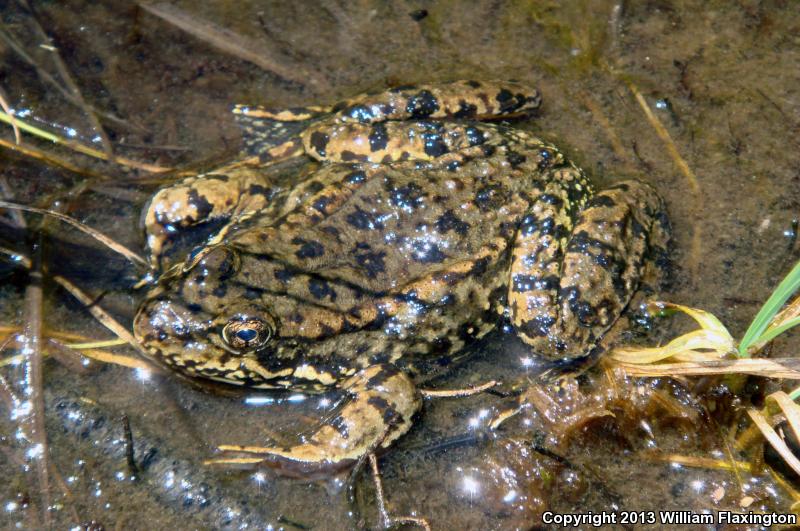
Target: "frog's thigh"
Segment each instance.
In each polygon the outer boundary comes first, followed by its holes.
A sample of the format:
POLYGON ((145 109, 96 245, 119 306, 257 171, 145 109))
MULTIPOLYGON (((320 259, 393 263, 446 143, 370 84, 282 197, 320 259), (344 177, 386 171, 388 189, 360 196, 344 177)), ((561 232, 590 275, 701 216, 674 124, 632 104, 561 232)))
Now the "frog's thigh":
POLYGON ((392 121, 369 124, 323 121, 308 128, 301 135, 305 152, 310 156, 321 161, 388 163, 402 161, 430 161, 448 154, 481 155, 480 146, 486 143, 497 143, 499 139, 495 130, 478 123, 467 125, 460 123, 424 121, 392 121))
MULTIPOLYGON (((508 292, 508 306, 511 320, 519 336, 538 350, 547 351, 551 349, 548 339, 558 322, 558 294, 565 248, 574 225, 573 213, 580 205, 570 208, 569 195, 578 196, 582 194, 571 194, 567 183, 573 182, 574 186, 589 186, 581 179, 582 175, 577 169, 567 167, 556 171, 560 172, 533 200, 531 206, 519 225, 513 245, 508 292)), ((577 189, 587 196, 589 191, 577 189)))
POLYGON ((155 261, 159 258, 172 235, 183 229, 211 221, 228 218, 235 214, 246 214, 263 208, 268 202, 269 184, 261 174, 248 168, 233 169, 227 174, 213 174, 189 177, 176 184, 161 189, 153 197, 145 210, 143 221, 147 237, 147 244, 155 261))
POLYGON ((420 395, 413 383, 406 374, 390 364, 382 364, 365 368, 344 382, 343 389, 348 395, 348 401, 335 417, 329 419, 303 444, 286 448, 269 448, 229 447, 225 448, 264 455, 265 461, 276 468, 289 474, 301 472, 308 473, 327 468, 337 468, 347 465, 376 450, 379 446, 386 447, 410 428, 412 418, 421 405, 420 395))
POLYGON ((636 290, 652 245, 665 247, 667 235, 662 201, 651 187, 635 181, 629 181, 617 185, 594 196, 582 211, 565 248, 559 274, 553 277, 554 268, 544 271, 535 269, 522 287, 531 289, 518 295, 514 322, 522 338, 545 354, 556 358, 579 357, 599 339, 617 319, 636 290))

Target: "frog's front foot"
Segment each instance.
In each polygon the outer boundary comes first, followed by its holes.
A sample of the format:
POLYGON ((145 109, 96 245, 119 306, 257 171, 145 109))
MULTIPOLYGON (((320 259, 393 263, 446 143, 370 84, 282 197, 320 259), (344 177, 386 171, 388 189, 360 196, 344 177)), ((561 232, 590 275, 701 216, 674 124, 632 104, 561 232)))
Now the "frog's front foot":
POLYGON ((245 464, 251 466, 263 465, 275 469, 282 475, 307 478, 317 475, 325 475, 349 467, 366 455, 381 447, 387 447, 410 428, 412 417, 421 406, 421 396, 407 375, 392 365, 382 364, 363 369, 343 383, 342 388, 348 395, 347 401, 338 414, 328 420, 302 444, 283 448, 225 445, 218 447, 222 451, 239 457, 222 457, 208 462, 212 464, 245 464))

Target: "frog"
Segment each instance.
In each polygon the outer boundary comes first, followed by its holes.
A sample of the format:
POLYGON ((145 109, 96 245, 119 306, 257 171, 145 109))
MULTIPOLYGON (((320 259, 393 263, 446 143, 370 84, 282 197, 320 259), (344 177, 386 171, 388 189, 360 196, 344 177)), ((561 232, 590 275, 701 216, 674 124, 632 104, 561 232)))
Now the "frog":
POLYGON ((142 217, 156 279, 134 317, 134 336, 151 358, 188 379, 214 382, 230 388, 318 393, 336 390, 347 398, 311 435, 293 445, 225 446, 286 474, 300 476, 344 469, 389 446, 409 430, 422 405, 420 384, 459 360, 470 346, 497 328, 508 328, 539 357, 558 361, 588 359, 602 351, 602 340, 638 293, 653 286, 664 270, 670 231, 663 198, 650 186, 634 179, 618 182, 601 191, 557 147, 511 124, 539 112, 540 91, 520 82, 464 81, 402 86, 350 98, 334 105, 274 110, 256 106, 238 106, 233 110, 243 125, 246 150, 240 162, 167 185, 154 194, 142 217), (164 259, 175 236, 213 221, 221 227, 191 250, 168 263, 164 259), (270 167, 298 157, 312 166, 286 183, 273 178, 270 167))

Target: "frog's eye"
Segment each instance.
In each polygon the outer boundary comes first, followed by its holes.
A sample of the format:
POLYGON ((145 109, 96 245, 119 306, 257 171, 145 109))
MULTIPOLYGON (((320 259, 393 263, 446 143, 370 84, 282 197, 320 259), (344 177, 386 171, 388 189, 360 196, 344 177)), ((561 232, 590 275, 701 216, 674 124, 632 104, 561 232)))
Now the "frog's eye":
POLYGON ((244 317, 237 317, 228 322, 223 329, 222 334, 223 339, 227 345, 236 350, 240 351, 256 349, 265 345, 271 338, 274 333, 274 331, 270 324, 258 318, 244 317))

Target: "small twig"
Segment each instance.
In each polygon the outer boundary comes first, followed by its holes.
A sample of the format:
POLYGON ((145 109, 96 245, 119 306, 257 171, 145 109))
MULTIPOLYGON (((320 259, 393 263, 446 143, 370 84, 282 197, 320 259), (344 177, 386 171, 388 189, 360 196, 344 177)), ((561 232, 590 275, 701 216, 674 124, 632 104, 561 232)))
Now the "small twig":
POLYGON ((431 528, 426 519, 412 516, 390 516, 386 509, 384 493, 377 461, 374 453, 369 453, 368 458, 376 491, 376 501, 378 508, 381 529, 388 529, 393 526, 407 524, 419 526, 427 531, 431 531, 431 528))
POLYGON ((461 389, 439 390, 426 390, 424 389, 420 390, 420 394, 424 397, 429 398, 443 398, 466 397, 483 392, 497 385, 497 381, 493 380, 480 385, 468 388, 461 389))
POLYGON ((123 414, 122 419, 125 441, 125 451, 128 470, 133 479, 138 479, 139 471, 135 461, 134 446, 134 442, 129 419, 127 415, 123 414))
POLYGON ((64 222, 78 229, 94 238, 105 245, 112 250, 120 254, 135 264, 143 266, 147 266, 147 262, 134 252, 94 229, 66 215, 53 211, 8 202, 4 201, 0 201, 0 208, 16 209, 18 210, 40 214, 52 217, 64 222))
POLYGON ((41 262, 41 242, 35 250, 35 260, 30 271, 30 282, 26 288, 25 299, 25 328, 24 335, 25 339, 26 367, 28 387, 24 391, 30 398, 32 405, 31 432, 33 444, 38 448, 36 462, 37 472, 42 499, 43 521, 45 528, 50 528, 50 512, 49 453, 45 423, 45 408, 43 386, 42 353, 41 347, 42 331, 42 290, 43 276, 41 262))

